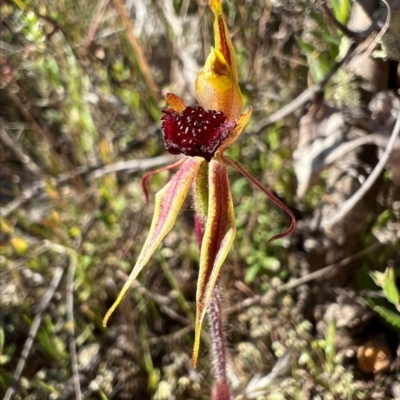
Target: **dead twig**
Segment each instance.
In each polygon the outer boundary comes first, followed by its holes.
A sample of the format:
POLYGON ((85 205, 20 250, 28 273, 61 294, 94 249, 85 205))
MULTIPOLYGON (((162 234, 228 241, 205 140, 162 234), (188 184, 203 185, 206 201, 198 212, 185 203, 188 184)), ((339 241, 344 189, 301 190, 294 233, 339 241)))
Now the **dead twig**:
MULTIPOLYGON (((358 61, 359 64, 361 65, 369 58, 373 51, 384 35, 388 29, 390 24, 391 16, 391 9, 390 5, 385 1, 387 0, 382 0, 387 8, 387 12, 384 23, 381 29, 374 39, 372 39, 367 48, 358 61)), ((347 75, 342 79, 341 85, 345 85, 348 83, 355 73, 355 71, 349 71, 347 75)), ((378 26, 378 21, 373 21, 371 26, 378 26)), ((369 28, 365 31, 367 31, 371 28, 369 28)))
MULTIPOLYGON (((363 145, 368 144, 372 144, 377 146, 381 148, 386 148, 390 139, 390 136, 385 134, 386 129, 381 131, 383 132, 372 133, 344 143, 334 150, 328 155, 324 161, 324 168, 332 164, 345 155, 350 152, 363 145)), ((400 138, 399 137, 395 143, 394 149, 400 149, 400 138)))
MULTIPOLYGON (((384 1, 388 11, 385 17, 385 21, 378 35, 370 42, 366 40, 369 36, 379 25, 381 23, 382 17, 375 20, 372 23, 367 29, 361 32, 354 32, 350 31, 346 28, 348 34, 349 34, 353 37, 354 41, 350 46, 345 56, 333 66, 324 79, 319 83, 307 89, 288 104, 279 110, 272 114, 260 124, 252 134, 254 135, 258 135, 266 128, 270 125, 286 117, 294 112, 308 101, 312 99, 314 95, 321 91, 330 80, 342 66, 346 63, 356 54, 363 50, 367 42, 368 46, 361 62, 368 57, 386 32, 390 24, 391 12, 391 8, 388 3, 384 1)), ((353 75, 352 71, 346 77, 347 80, 353 75)), ((399 5, 395 2, 397 7, 399 5)))
POLYGON ((329 220, 323 223, 323 228, 328 229, 343 219, 354 207, 361 199, 370 189, 376 181, 384 169, 395 146, 397 138, 400 132, 400 111, 398 114, 397 121, 393 129, 390 139, 386 148, 378 163, 372 173, 368 177, 364 183, 356 193, 352 197, 345 201, 336 214, 329 220))
POLYGON ((42 299, 37 309, 33 322, 31 326, 20 357, 18 361, 16 369, 14 373, 11 386, 7 390, 3 400, 11 400, 17 389, 17 385, 24 369, 28 357, 31 351, 33 343, 35 339, 42 321, 42 315, 49 305, 51 300, 61 281, 65 267, 55 267, 53 274, 53 278, 48 289, 42 299))
POLYGON ((101 0, 101 1, 98 5, 93 19, 87 35, 84 52, 87 54, 91 45, 93 41, 97 30, 102 20, 110 0, 101 0))
POLYGON ((69 254, 70 260, 68 272, 67 276, 66 291, 67 324, 68 328, 69 340, 69 348, 71 360, 71 366, 73 377, 74 386, 75 392, 75 400, 82 400, 82 395, 80 387, 79 369, 78 365, 76 347, 74 328, 75 323, 74 318, 74 294, 73 287, 75 275, 77 264, 77 255, 74 251, 69 254))
MULTIPOLYGON (((274 290, 279 293, 285 292, 322 277, 334 271, 347 265, 356 260, 361 258, 370 253, 378 249, 384 245, 385 243, 377 242, 367 248, 357 253, 338 262, 294 280, 280 286, 274 290)), ((246 299, 226 309, 224 314, 228 315, 236 313, 253 305, 262 303, 265 297, 269 295, 269 293, 262 296, 258 295, 246 299)))
POLYGON ((170 155, 164 155, 162 156, 140 160, 131 160, 118 162, 110 165, 105 166, 101 168, 97 169, 90 174, 89 179, 97 179, 103 176, 108 174, 125 170, 130 170, 130 172, 134 172, 147 169, 153 168, 160 165, 167 164, 171 162, 177 158, 170 155))
MULTIPOLYGON (((157 167, 158 166, 172 162, 172 161, 177 158, 170 155, 164 155, 162 156, 140 160, 133 160, 123 161, 103 167, 101 167, 97 170, 93 171, 89 178, 96 179, 108 174, 120 171, 129 170, 131 173, 157 167)), ((24 190, 22 192, 18 197, 10 202, 5 206, 0 208, 0 215, 6 217, 25 203, 40 193, 46 186, 46 180, 39 180, 24 190)), ((75 170, 60 174, 55 180, 56 184, 61 184, 78 176, 87 173, 90 168, 85 166, 75 169, 75 170)))
POLYGON ((327 3, 323 3, 322 6, 323 9, 334 25, 339 29, 347 36, 350 38, 357 38, 364 39, 378 27, 378 21, 373 21, 369 27, 365 30, 360 32, 350 30, 347 26, 343 24, 339 21, 336 18, 333 14, 331 10, 328 6, 327 3))
MULTIPOLYGON (((288 104, 279 110, 272 114, 260 124, 252 134, 257 136, 266 128, 270 125, 281 120, 297 110, 308 101, 312 99, 317 93, 321 91, 324 87, 336 73, 354 54, 358 47, 355 41, 350 47, 345 55, 340 61, 335 64, 323 80, 319 83, 314 85, 302 92, 299 96, 294 99, 288 104)), ((358 45, 361 46, 362 44, 358 45)))
POLYGON ((21 148, 8 133, 4 121, 0 118, 0 139, 6 147, 8 147, 17 159, 33 174, 41 178, 44 174, 40 167, 28 156, 25 154, 21 148))
POLYGON ((156 102, 160 102, 160 97, 158 88, 153 78, 150 68, 144 55, 144 53, 133 32, 133 29, 130 20, 126 14, 124 6, 120 0, 113 0, 115 6, 119 16, 124 26, 125 30, 127 36, 133 51, 136 56, 138 63, 140 69, 142 73, 147 86, 149 89, 153 98, 156 102))
POLYGON ((159 336, 148 339, 149 345, 153 345, 157 344, 161 342, 170 342, 179 340, 183 337, 184 337, 189 333, 194 330, 194 325, 192 324, 190 325, 185 327, 181 329, 176 332, 162 336, 159 336))
MULTIPOLYGON (((161 306, 163 306, 171 304, 171 299, 170 297, 161 295, 157 293, 155 293, 149 290, 145 287, 138 281, 137 280, 133 282, 132 283, 131 288, 135 290, 139 293, 152 300, 161 306)), ((118 278, 125 282, 128 278, 127 274, 120 270, 116 270, 116 274, 118 278)))
POLYGON ((260 303, 262 296, 258 295, 256 295, 250 298, 247 298, 240 302, 226 309, 224 312, 226 315, 230 315, 240 311, 255 304, 256 304, 260 303))
POLYGON ((277 292, 281 293, 295 288, 311 281, 322 277, 336 270, 345 266, 358 259, 359 259, 383 246, 384 244, 380 242, 376 242, 376 243, 361 251, 338 262, 316 271, 299 278, 291 281, 277 288, 277 292))

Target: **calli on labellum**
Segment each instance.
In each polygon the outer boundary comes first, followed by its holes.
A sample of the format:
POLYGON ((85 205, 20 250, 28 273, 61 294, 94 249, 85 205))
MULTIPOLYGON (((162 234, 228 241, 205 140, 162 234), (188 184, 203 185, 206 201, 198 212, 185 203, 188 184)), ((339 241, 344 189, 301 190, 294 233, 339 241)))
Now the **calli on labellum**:
POLYGON ((268 242, 291 234, 295 227, 295 218, 290 209, 244 170, 242 166, 222 153, 238 138, 251 114, 251 108, 243 113, 243 99, 238 83, 238 74, 235 55, 223 14, 220 0, 210 0, 210 6, 215 17, 214 26, 215 45, 196 79, 196 95, 200 106, 186 106, 180 98, 173 94, 166 94, 166 106, 162 111, 162 130, 165 146, 170 153, 185 155, 180 160, 171 165, 146 174, 142 179, 143 189, 148 200, 146 184, 149 177, 155 173, 176 167, 180 167, 167 185, 156 194, 155 207, 152 223, 146 240, 135 265, 117 299, 104 318, 104 326, 134 281, 163 239, 172 228, 185 199, 190 189, 194 200, 195 216, 195 230, 200 249, 200 262, 196 300, 195 340, 192 361, 194 367, 197 363, 202 324, 224 261, 232 245, 236 233, 234 209, 227 172, 227 166, 231 166, 247 178, 291 218, 290 227, 284 232, 271 238, 268 242))

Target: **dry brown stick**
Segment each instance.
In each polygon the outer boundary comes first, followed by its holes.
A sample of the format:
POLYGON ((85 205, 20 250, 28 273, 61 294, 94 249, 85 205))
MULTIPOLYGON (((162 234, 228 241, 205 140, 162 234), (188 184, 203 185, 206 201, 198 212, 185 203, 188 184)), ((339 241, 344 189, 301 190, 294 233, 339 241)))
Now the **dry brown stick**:
MULTIPOLYGON (((145 297, 149 299, 154 301, 155 303, 159 305, 161 311, 173 319, 184 325, 187 325, 191 323, 189 319, 179 314, 168 305, 171 304, 171 298, 169 297, 160 295, 152 292, 146 288, 137 281, 134 281, 132 284, 131 289, 134 289, 145 297)), ((124 271, 117 270, 116 273, 119 278, 124 281, 128 280, 128 275, 123 272, 124 271)))
POLYGON ((90 174, 89 179, 97 179, 105 175, 116 172, 126 170, 131 170, 131 172, 152 168, 160 165, 172 163, 178 157, 167 154, 162 156, 147 159, 139 160, 130 160, 118 162, 110 165, 105 166, 101 168, 97 169, 90 174))
MULTIPOLYGON (((119 171, 128 170, 133 173, 134 172, 152 168, 171 162, 177 158, 170 155, 164 155, 162 156, 140 160, 131 160, 120 162, 95 170, 91 176, 91 179, 96 179, 107 174, 119 171)), ((14 211, 27 201, 28 201, 40 193, 40 191, 46 187, 46 180, 40 180, 23 190, 20 196, 10 202, 5 206, 0 208, 0 215, 6 217, 12 212, 14 211)), ((88 167, 80 167, 72 171, 61 174, 55 178, 57 184, 61 184, 78 176, 87 173, 89 169, 88 167)))
POLYGON ((233 314, 243 309, 259 303, 262 297, 263 296, 258 295, 252 296, 254 297, 244 299, 244 300, 228 308, 224 311, 224 314, 228 315, 233 314))
POLYGON ((64 165, 64 162, 51 146, 49 142, 50 141, 48 136, 39 125, 33 115, 32 110, 27 108, 19 98, 12 90, 7 87, 7 94, 27 121, 28 121, 32 130, 35 134, 38 141, 46 146, 49 152, 53 159, 57 161, 60 166, 64 165))
MULTIPOLYGON (((368 144, 372 144, 384 149, 386 148, 390 139, 390 135, 386 135, 386 128, 380 132, 372 133, 344 143, 334 150, 328 155, 324 161, 324 168, 334 163, 338 160, 343 157, 348 153, 363 145, 368 144)), ((400 138, 397 138, 395 145, 395 149, 400 149, 400 138)))
MULTIPOLYGON (((261 133, 265 128, 274 123, 277 122, 286 117, 298 109, 308 101, 312 99, 314 95, 321 91, 324 87, 341 67, 352 57, 358 47, 356 43, 353 43, 350 47, 346 54, 340 61, 335 64, 323 80, 319 83, 312 86, 304 91, 298 96, 294 99, 288 104, 272 114, 260 124, 252 134, 257 135, 261 133)), ((361 42, 360 46, 363 44, 361 42)))
POLYGON ((45 176, 40 167, 28 156, 26 155, 20 147, 8 133, 4 122, 0 117, 0 139, 4 144, 5 146, 9 148, 17 159, 33 174, 39 177, 45 176))
POLYGON ((18 109, 24 117, 31 125, 32 129, 35 133, 37 137, 39 140, 43 140, 47 142, 47 136, 40 126, 38 124, 31 113, 20 100, 16 94, 11 90, 10 91, 7 87, 7 93, 11 100, 14 102, 18 109))
POLYGON ((347 26, 343 24, 339 21, 336 18, 333 14, 331 10, 328 6, 327 3, 323 3, 322 6, 323 9, 334 25, 339 29, 347 36, 350 38, 366 38, 373 30, 377 28, 378 24, 378 21, 373 21, 369 27, 365 30, 360 32, 350 30, 347 26))
POLYGON ((84 52, 87 54, 95 36, 97 30, 102 20, 110 0, 101 0, 101 1, 98 6, 93 19, 87 35, 84 52))
MULTIPOLYGON (((389 4, 388 4, 386 0, 382 0, 387 8, 387 13, 385 17, 385 21, 382 27, 376 36, 372 39, 367 48, 358 61, 360 65, 364 63, 370 56, 375 48, 382 38, 388 29, 390 24, 391 16, 391 8, 389 4)), ((347 75, 342 79, 341 85, 343 86, 347 84, 351 79, 355 73, 355 71, 349 71, 347 75)), ((376 20, 372 22, 371 26, 377 26, 377 22, 376 20)), ((369 31, 370 27, 366 30, 369 31)))
POLYGON ((13 377, 11 386, 7 390, 3 399, 4 400, 11 400, 16 391, 16 386, 21 376, 34 341, 42 321, 42 315, 49 305, 52 298, 60 283, 64 271, 64 267, 56 267, 53 274, 53 278, 50 285, 37 309, 34 319, 31 326, 20 357, 17 364, 13 377))
MULTIPOLYGON (((376 250, 384 245, 383 243, 377 242, 367 248, 357 253, 338 262, 294 280, 282 285, 275 289, 279 293, 287 291, 314 280, 322 277, 327 274, 332 273, 335 269, 339 269, 364 256, 376 250)), ((269 292, 263 296, 257 295, 250 298, 247 298, 225 310, 225 314, 228 315, 233 314, 253 305, 258 304, 263 302, 264 297, 269 295, 269 292)))
POLYGON ((74 386, 75 392, 75 400, 82 400, 82 396, 80 386, 79 371, 76 348, 75 335, 74 324, 75 326, 74 315, 74 293, 73 288, 76 268, 77 266, 77 254, 74 252, 70 252, 69 257, 70 261, 69 266, 67 277, 66 288, 66 303, 69 340, 69 348, 71 360, 71 366, 73 377, 74 386))
POLYGON ((137 58, 138 63, 141 71, 145 80, 146 84, 150 91, 154 100, 159 103, 160 97, 158 88, 154 80, 148 64, 142 49, 135 36, 133 30, 130 20, 126 14, 124 6, 120 0, 113 0, 119 16, 124 26, 126 34, 131 45, 133 51, 137 58))
POLYGON ((160 342, 168 342, 180 339, 180 338, 185 336, 189 333, 194 330, 194 326, 192 324, 190 325, 185 327, 175 332, 161 336, 154 337, 150 338, 149 339, 148 341, 150 345, 154 345, 160 342))
POLYGON ((386 148, 378 163, 372 172, 357 192, 350 198, 345 201, 334 216, 323 224, 323 228, 328 229, 343 219, 354 207, 361 199, 370 189, 376 181, 384 169, 395 146, 397 138, 400 133, 400 112, 399 110, 397 121, 393 129, 390 139, 386 148))
MULTIPOLYGON (((163 306, 171 304, 171 298, 167 296, 161 295, 157 293, 153 292, 149 290, 145 287, 138 281, 137 280, 132 283, 131 289, 135 290, 139 293, 149 298, 161 306, 163 306)), ((120 270, 116 270, 116 274, 118 278, 125 282, 128 278, 128 275, 124 272, 120 270)))
MULTIPOLYGON (((260 125, 253 134, 257 135, 268 126, 284 118, 292 113, 307 102, 312 99, 314 95, 323 89, 333 76, 358 50, 362 50, 365 45, 364 42, 379 24, 381 18, 379 18, 372 22, 371 26, 364 31, 353 35, 356 41, 352 44, 344 57, 337 63, 336 63, 321 82, 307 89, 288 104, 279 110, 272 114, 265 120, 260 125)), ((391 8, 385 0, 384 2, 388 11, 381 29, 377 36, 370 42, 368 42, 368 47, 365 52, 365 59, 369 56, 389 27, 391 15, 391 8)), ((350 72, 346 78, 347 79, 353 75, 350 72)))
POLYGON ((359 259, 383 246, 384 244, 380 242, 375 242, 375 243, 363 250, 338 262, 316 271, 299 278, 291 281, 277 288, 277 292, 283 292, 292 289, 316 279, 320 278, 327 274, 332 272, 335 270, 343 267, 358 259, 359 259))

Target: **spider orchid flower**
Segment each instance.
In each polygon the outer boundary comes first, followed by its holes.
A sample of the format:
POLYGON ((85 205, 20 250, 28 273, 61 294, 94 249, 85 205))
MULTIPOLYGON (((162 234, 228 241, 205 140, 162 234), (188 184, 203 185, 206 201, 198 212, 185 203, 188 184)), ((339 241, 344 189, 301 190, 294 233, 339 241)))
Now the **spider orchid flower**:
POLYGON ((231 166, 247 178, 291 218, 291 225, 286 231, 271 238, 268 242, 291 234, 295 227, 295 218, 290 209, 247 172, 237 162, 222 154, 238 137, 251 115, 251 109, 243 113, 243 99, 238 83, 238 74, 235 55, 223 14, 220 0, 210 0, 210 6, 215 17, 214 26, 215 46, 210 53, 196 80, 196 93, 199 106, 186 106, 180 98, 173 94, 166 94, 166 106, 162 111, 162 132, 166 149, 173 154, 184 154, 183 158, 173 164, 144 175, 142 183, 146 199, 148 199, 146 184, 149 177, 155 173, 177 167, 180 167, 167 185, 156 194, 155 209, 149 233, 135 265, 117 299, 104 318, 104 325, 163 239, 172 228, 187 195, 190 189, 194 200, 195 218, 195 231, 200 249, 200 262, 196 300, 195 340, 192 361, 194 368, 197 363, 200 341, 201 327, 224 261, 232 245, 236 232, 234 210, 226 166, 231 166))

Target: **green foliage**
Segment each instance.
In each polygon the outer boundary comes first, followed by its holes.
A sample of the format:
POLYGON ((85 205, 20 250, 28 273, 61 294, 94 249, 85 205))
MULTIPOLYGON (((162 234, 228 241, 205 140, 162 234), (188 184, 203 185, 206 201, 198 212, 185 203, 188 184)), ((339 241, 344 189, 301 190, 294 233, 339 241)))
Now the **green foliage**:
MULTIPOLYGON (((37 336, 37 340, 41 348, 46 355, 61 365, 64 362, 69 359, 69 357, 66 351, 66 344, 64 340, 59 336, 58 330, 53 322, 50 317, 51 316, 46 315, 44 319, 43 324, 37 336)), ((28 317, 26 321, 29 321, 28 317)))
POLYGON ((370 274, 376 285, 382 288, 387 300, 393 304, 394 304, 396 308, 400 311, 400 293, 396 283, 396 278, 397 278, 394 267, 387 267, 384 273, 376 271, 371 272, 370 274))
MULTIPOLYGON (((293 364, 292 373, 292 377, 280 381, 279 384, 271 385, 270 391, 266 396, 267 400, 284 399, 288 398, 301 400, 303 397, 303 388, 306 383, 305 378, 306 376, 314 381, 313 388, 314 398, 329 399, 346 399, 359 400, 368 398, 367 393, 362 390, 357 389, 354 376, 352 372, 344 367, 334 348, 337 333, 335 323, 331 322, 326 328, 325 339, 314 340, 310 340, 310 335, 312 328, 311 323, 304 321, 297 325, 295 329, 290 329, 287 333, 287 337, 286 344, 295 355, 296 360, 293 364)), ((277 357, 282 357, 287 350, 279 343, 275 342, 272 346, 277 357)))
POLYGON ((394 327, 400 329, 400 314, 397 312, 395 312, 386 307, 382 306, 375 305, 373 301, 369 300, 368 303, 374 311, 375 311, 387 322, 394 327))
MULTIPOLYGON (((0 366, 6 365, 10 362, 11 358, 14 353, 16 349, 16 347, 15 343, 10 343, 9 345, 5 346, 6 339, 4 330, 1 326, 0 329, 0 366)), ((5 382, 0 382, 0 386, 3 383, 5 382)))
POLYGON ((341 23, 345 25, 347 22, 349 18, 352 4, 351 0, 330 0, 329 2, 332 7, 333 13, 336 19, 341 23))
MULTIPOLYGON (((299 46, 306 56, 309 69, 314 82, 318 83, 325 77, 334 64, 339 53, 339 47, 341 43, 342 34, 339 30, 328 23, 326 18, 321 11, 316 11, 315 9, 309 10, 309 16, 317 28, 311 31, 311 36, 315 39, 307 41, 296 35, 296 40, 299 46), (321 50, 319 43, 323 43, 326 45, 321 50)), ((351 0, 331 0, 330 4, 332 8, 334 17, 340 22, 345 24, 349 16, 351 5, 351 0)))
POLYGON ((378 313, 383 319, 395 328, 400 329, 400 293, 396 281, 397 276, 394 267, 387 267, 384 273, 376 271, 370 272, 370 275, 374 281, 377 286, 381 287, 386 298, 388 302, 392 303, 397 311, 393 311, 388 307, 383 305, 379 305, 370 299, 368 303, 372 309, 378 313))

